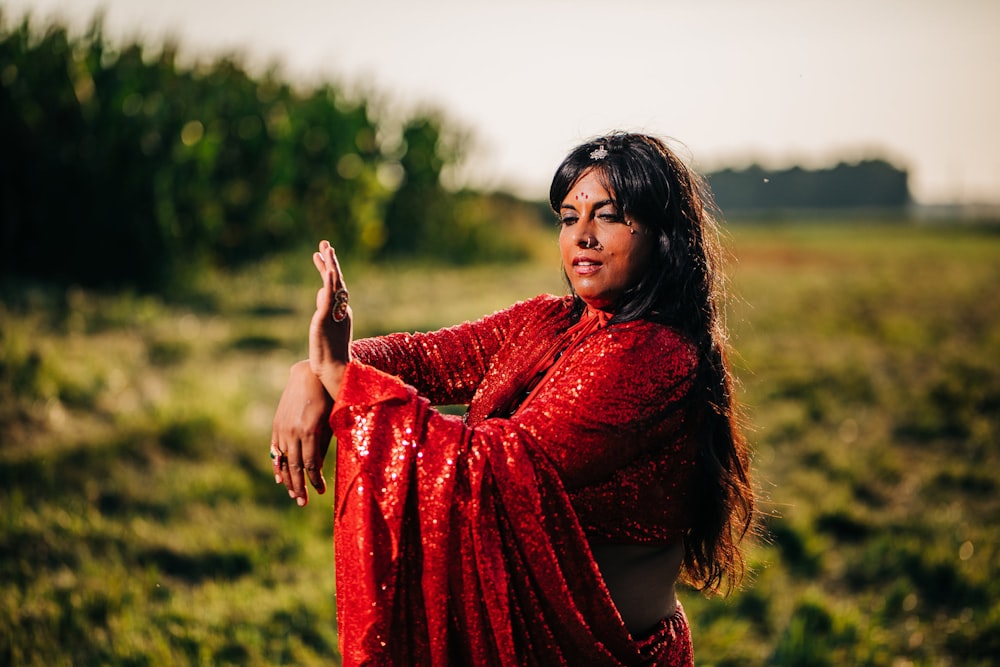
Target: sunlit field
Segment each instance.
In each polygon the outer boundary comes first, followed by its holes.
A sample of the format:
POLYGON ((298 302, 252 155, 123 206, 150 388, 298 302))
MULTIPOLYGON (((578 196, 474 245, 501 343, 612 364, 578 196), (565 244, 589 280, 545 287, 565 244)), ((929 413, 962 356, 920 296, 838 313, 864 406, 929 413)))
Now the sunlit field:
MULTIPOLYGON (((16 665, 337 664, 330 497, 314 496, 301 510, 272 481, 268 456, 270 421, 290 363, 303 356, 316 283, 308 252, 227 275, 209 276, 185 300, 169 303, 152 296, 3 286, 0 325, 0 663, 16 665)), ((734 225, 728 233, 733 358, 752 441, 765 535, 750 552, 751 570, 741 590, 722 600, 683 590, 700 665, 989 665, 1000 655, 1000 553, 1000 233, 968 228, 862 224, 734 225)), ((473 318, 540 292, 563 290, 553 237, 550 260, 459 269, 346 265, 358 335, 437 327, 473 318)))

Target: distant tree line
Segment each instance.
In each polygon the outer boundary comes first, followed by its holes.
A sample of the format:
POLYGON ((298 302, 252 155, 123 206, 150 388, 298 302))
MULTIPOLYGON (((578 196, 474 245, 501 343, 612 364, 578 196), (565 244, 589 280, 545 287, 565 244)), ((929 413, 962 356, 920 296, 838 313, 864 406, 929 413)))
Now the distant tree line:
POLYGON ((366 99, 351 99, 331 84, 300 91, 271 72, 254 77, 232 56, 183 67, 175 44, 152 51, 135 42, 115 47, 104 38, 99 20, 84 35, 74 36, 57 24, 38 30, 26 19, 9 29, 0 13, 0 274, 93 285, 162 288, 182 274, 204 265, 231 267, 283 249, 328 237, 341 250, 368 258, 427 256, 446 261, 474 261, 523 254, 524 250, 495 232, 493 198, 465 193, 450 193, 441 184, 442 170, 462 159, 463 143, 435 112, 415 112, 390 132, 376 122, 366 99))
POLYGON ((726 169, 709 174, 707 178, 720 208, 727 212, 750 211, 765 211, 783 209, 902 209, 911 203, 907 172, 882 159, 868 159, 854 163, 842 162, 831 168, 809 170, 797 166, 781 170, 768 170, 756 164, 744 169, 726 169))

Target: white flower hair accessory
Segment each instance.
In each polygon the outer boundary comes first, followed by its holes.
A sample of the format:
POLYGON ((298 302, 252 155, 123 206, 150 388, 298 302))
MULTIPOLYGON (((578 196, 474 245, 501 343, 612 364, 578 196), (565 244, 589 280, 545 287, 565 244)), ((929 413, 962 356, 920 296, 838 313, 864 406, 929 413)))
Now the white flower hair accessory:
POLYGON ((602 160, 608 156, 608 150, 603 146, 601 146, 596 149, 592 151, 589 155, 592 160, 602 160))

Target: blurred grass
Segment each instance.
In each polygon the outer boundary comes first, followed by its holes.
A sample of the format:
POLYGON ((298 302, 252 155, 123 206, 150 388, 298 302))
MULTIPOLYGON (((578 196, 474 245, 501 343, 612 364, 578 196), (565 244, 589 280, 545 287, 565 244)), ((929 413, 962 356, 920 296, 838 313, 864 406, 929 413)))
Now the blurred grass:
MULTIPOLYGON (((0 339, 0 663, 17 665, 314 664, 337 662, 329 499, 317 496, 301 511, 271 481, 267 451, 271 417, 289 365, 303 355, 316 282, 307 253, 207 278, 178 303, 154 297, 3 285, 0 339)), ((918 228, 873 223, 733 226, 727 239, 733 253, 730 322, 755 454, 770 540, 752 550, 753 576, 744 590, 725 600, 684 593, 701 665, 986 665, 1000 652, 1000 586, 993 577, 1000 538, 998 443, 1000 328, 1000 234, 957 227, 918 228)), ((481 315, 543 291, 563 291, 554 240, 544 236, 535 263, 449 268, 345 266, 360 335, 442 326, 481 315)))

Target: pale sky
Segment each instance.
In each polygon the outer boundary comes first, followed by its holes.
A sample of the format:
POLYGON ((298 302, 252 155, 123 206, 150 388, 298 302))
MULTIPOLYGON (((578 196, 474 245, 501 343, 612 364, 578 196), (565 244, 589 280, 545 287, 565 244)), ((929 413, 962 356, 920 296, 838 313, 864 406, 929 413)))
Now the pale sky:
POLYGON ((82 28, 103 7, 106 33, 112 40, 139 38, 153 46, 172 35, 191 58, 237 51, 253 69, 277 61, 287 79, 314 82, 322 79, 373 90, 398 109, 411 110, 421 104, 436 107, 477 138, 465 176, 474 186, 505 187, 532 198, 544 197, 551 174, 565 153, 582 140, 613 129, 646 131, 678 140, 683 156, 703 170, 758 161, 771 166, 820 166, 870 156, 885 157, 910 170, 912 191, 920 203, 959 201, 1000 202, 1000 0, 491 0, 0 0, 8 25, 29 9, 37 21, 60 15, 71 27, 82 28))

